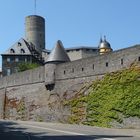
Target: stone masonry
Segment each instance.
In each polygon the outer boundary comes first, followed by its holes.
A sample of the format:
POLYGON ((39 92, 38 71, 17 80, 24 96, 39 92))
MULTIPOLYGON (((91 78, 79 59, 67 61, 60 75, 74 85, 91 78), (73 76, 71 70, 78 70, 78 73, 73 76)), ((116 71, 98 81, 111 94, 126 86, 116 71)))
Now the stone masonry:
POLYGON ((126 68, 134 63, 140 61, 140 44, 132 47, 116 51, 106 54, 87 58, 78 60, 71 62, 59 64, 47 64, 38 68, 20 73, 14 74, 13 75, 4 77, 0 79, 0 118, 18 120, 23 120, 46 121, 53 121, 66 122, 68 115, 70 115, 69 108, 64 108, 61 103, 63 100, 65 94, 71 96, 77 92, 84 84, 89 83, 93 81, 98 78, 101 78, 104 74, 126 68))

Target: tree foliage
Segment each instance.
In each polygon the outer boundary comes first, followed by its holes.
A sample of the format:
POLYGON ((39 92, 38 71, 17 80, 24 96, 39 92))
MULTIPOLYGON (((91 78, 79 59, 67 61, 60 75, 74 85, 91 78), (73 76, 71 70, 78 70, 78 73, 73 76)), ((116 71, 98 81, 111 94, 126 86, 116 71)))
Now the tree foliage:
POLYGON ((20 63, 18 66, 18 72, 22 72, 27 70, 36 68, 40 65, 36 63, 32 63, 24 62, 25 63, 20 63))

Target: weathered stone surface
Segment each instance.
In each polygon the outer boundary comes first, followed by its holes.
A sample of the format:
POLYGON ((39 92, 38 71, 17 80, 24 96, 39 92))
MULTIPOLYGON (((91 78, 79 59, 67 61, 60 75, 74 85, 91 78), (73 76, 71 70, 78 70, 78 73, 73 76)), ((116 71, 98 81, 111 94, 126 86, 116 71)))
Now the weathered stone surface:
POLYGON ((136 117, 130 117, 128 118, 123 118, 123 122, 121 123, 119 123, 115 121, 111 123, 112 127, 119 128, 133 129, 135 128, 136 129, 140 129, 140 119, 136 117))
MULTIPOLYGON (((133 47, 117 51, 107 54, 95 57, 92 57, 71 62, 50 66, 50 64, 47 68, 47 63, 44 67, 40 67, 36 69, 27 71, 20 73, 14 74, 10 76, 4 77, 0 79, 0 118, 4 117, 8 119, 19 120, 23 120, 46 121, 57 121, 66 122, 68 117, 71 113, 69 110, 69 106, 63 106, 63 100, 72 98, 76 94, 80 92, 85 93, 83 94, 87 95, 90 89, 86 88, 86 84, 88 84, 96 79, 101 78, 106 73, 116 71, 127 67, 131 64, 140 60, 140 46, 133 47), (48 82, 53 82, 55 88, 49 91, 46 87, 46 83, 50 83, 48 82), (123 59, 123 64, 121 64, 121 59, 123 59), (105 64, 108 63, 108 66, 105 64)), ((126 119, 122 125, 126 126, 130 124, 138 124, 139 120, 135 119, 126 119)))

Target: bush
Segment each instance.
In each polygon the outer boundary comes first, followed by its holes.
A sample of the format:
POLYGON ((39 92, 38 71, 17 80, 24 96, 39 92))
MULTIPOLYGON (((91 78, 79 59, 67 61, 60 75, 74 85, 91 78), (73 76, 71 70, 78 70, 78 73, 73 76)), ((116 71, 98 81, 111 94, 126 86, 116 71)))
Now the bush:
POLYGON ((26 71, 27 70, 36 68, 40 65, 36 63, 32 63, 24 62, 25 63, 20 63, 18 66, 18 72, 26 71))

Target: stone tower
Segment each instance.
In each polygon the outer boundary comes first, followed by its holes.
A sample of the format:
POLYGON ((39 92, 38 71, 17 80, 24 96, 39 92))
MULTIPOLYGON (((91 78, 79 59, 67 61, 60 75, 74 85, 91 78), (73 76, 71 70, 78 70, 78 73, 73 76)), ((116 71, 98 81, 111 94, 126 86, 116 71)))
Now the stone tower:
POLYGON ((26 17, 25 26, 25 36, 26 40, 34 46, 37 51, 41 54, 43 48, 44 50, 45 48, 45 19, 43 17, 36 15, 31 15, 26 17))

